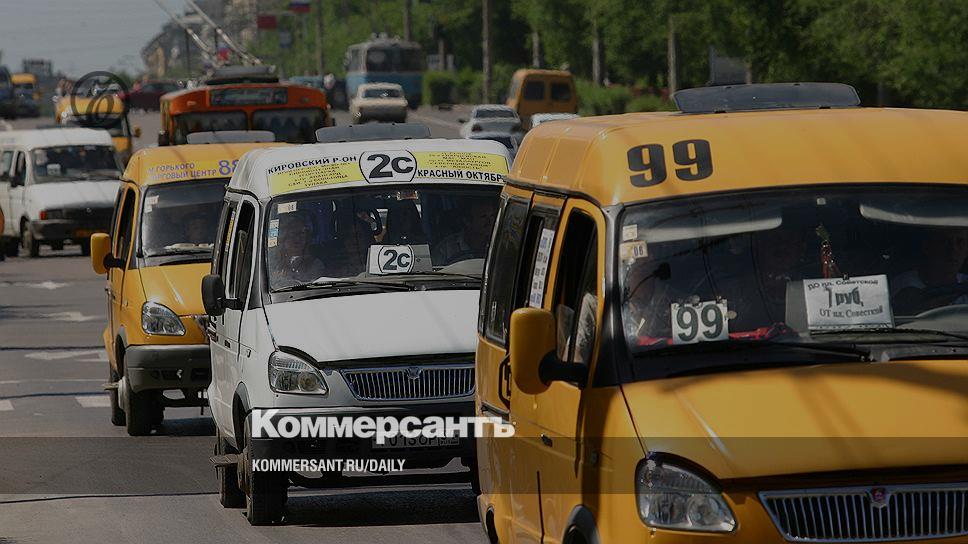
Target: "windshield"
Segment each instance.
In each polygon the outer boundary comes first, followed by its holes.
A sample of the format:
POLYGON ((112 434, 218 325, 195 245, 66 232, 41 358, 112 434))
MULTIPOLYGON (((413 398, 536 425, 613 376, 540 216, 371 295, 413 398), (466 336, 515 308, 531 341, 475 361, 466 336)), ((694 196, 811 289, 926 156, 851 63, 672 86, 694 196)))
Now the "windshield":
POLYGON ((367 50, 366 57, 366 67, 367 71, 379 72, 417 72, 422 70, 422 55, 420 49, 407 49, 396 47, 379 48, 372 47, 367 50))
POLYGON ((398 88, 371 88, 364 90, 363 95, 366 98, 399 98, 403 95, 398 88))
POLYGON ((304 109, 284 109, 262 110, 253 113, 253 130, 268 130, 274 133, 276 141, 294 143, 316 143, 315 131, 325 125, 325 116, 322 110, 318 108, 306 108, 304 109))
POLYGON ((511 118, 516 118, 517 116, 513 110, 496 108, 494 109, 480 109, 475 112, 474 117, 478 119, 511 118))
POLYGON ((174 133, 172 139, 172 144, 187 144, 187 135, 191 133, 212 131, 247 130, 247 117, 244 111, 228 111, 222 112, 188 113, 174 116, 174 133))
MULTIPOLYGON (((647 355, 699 342, 760 342, 797 340, 815 342, 842 340, 876 341, 885 330, 968 332, 968 276, 964 267, 968 251, 968 191, 961 188, 911 188, 897 185, 860 188, 815 188, 709 197, 631 206, 622 215, 619 253, 619 276, 625 337, 633 355, 647 355)), ((649 364, 644 356, 636 364, 649 364)))
POLYGON ((179 182, 151 186, 146 190, 142 215, 141 234, 142 253, 146 257, 181 254, 198 254, 201 259, 209 259, 212 249, 223 200, 227 179, 179 182))
POLYGON ((121 168, 116 158, 114 149, 110 146, 88 145, 60 146, 34 149, 32 153, 32 160, 35 183, 40 183, 83 180, 114 180, 119 178, 121 174, 121 168))
POLYGON ((372 279, 390 275, 411 275, 447 273, 480 277, 499 200, 500 187, 441 185, 402 189, 398 186, 343 194, 325 191, 275 201, 272 206, 265 238, 269 284, 272 290, 310 283, 316 280, 372 279))

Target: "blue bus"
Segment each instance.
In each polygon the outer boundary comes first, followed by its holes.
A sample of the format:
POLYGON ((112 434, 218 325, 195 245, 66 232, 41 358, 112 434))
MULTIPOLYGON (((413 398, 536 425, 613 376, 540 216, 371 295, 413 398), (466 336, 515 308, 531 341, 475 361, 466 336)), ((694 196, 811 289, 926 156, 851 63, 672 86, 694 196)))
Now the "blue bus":
POLYGON ((422 99, 422 83, 424 67, 424 58, 420 45, 414 42, 407 42, 399 39, 382 37, 349 46, 345 58, 347 97, 355 96, 358 86, 364 83, 389 82, 401 85, 412 109, 418 108, 422 99))

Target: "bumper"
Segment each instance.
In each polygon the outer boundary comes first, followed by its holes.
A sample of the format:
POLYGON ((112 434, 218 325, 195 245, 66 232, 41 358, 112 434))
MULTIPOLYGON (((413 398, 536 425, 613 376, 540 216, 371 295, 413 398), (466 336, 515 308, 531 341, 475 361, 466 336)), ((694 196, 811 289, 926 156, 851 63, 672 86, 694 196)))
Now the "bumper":
POLYGON ((31 231, 35 239, 47 241, 59 241, 72 238, 75 242, 89 238, 94 232, 107 232, 110 226, 109 222, 94 220, 52 219, 48 220, 35 220, 30 223, 31 231))
MULTIPOLYGON (((345 459, 356 458, 379 459, 405 459, 407 468, 436 467, 443 466, 455 458, 476 459, 476 448, 473 436, 460 439, 458 444, 438 447, 388 448, 373 448, 372 440, 368 438, 252 438, 252 459, 345 459)), ((335 418, 365 416, 373 418, 392 416, 398 419, 409 416, 424 418, 430 416, 470 417, 474 415, 473 400, 440 404, 400 406, 375 409, 371 408, 346 407, 322 410, 280 410, 272 419, 273 423, 286 416, 320 418, 335 418)))
POLYGON ((207 388, 211 380, 211 364, 209 345, 144 345, 128 347, 125 352, 125 374, 133 391, 186 389, 197 390, 207 388))

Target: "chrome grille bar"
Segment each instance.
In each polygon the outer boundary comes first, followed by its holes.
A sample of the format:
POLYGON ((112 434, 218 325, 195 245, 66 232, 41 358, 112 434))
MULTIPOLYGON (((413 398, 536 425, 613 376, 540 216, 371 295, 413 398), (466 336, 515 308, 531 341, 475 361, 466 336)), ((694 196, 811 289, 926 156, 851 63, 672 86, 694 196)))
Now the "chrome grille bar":
POLYGON ((957 483, 816 489, 760 492, 760 499, 777 528, 786 540, 793 542, 874 542, 941 538, 968 535, 968 483, 957 483))
POLYGON ((344 369, 339 371, 355 397, 360 400, 375 401, 393 401, 439 399, 461 397, 474 394, 474 364, 463 363, 444 365, 423 365, 344 369))

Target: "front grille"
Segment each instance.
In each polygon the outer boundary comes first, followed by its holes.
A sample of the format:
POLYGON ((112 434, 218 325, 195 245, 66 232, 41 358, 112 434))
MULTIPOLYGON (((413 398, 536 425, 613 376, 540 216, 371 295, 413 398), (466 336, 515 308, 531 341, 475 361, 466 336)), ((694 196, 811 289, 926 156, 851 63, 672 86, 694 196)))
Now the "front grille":
POLYGON ((794 542, 874 542, 952 537, 968 534, 968 505, 968 484, 946 485, 914 485, 825 489, 771 492, 760 492, 760 498, 777 527, 786 540, 794 542))
POLYGON ((469 395, 474 392, 474 366, 466 364, 458 365, 441 365, 407 366, 354 369, 341 370, 341 374, 357 399, 371 401, 392 401, 455 398, 469 395))
POLYGON ((80 221, 86 224, 97 225, 102 225, 106 228, 109 227, 113 214, 113 208, 66 208, 64 211, 64 218, 69 220, 80 221))

